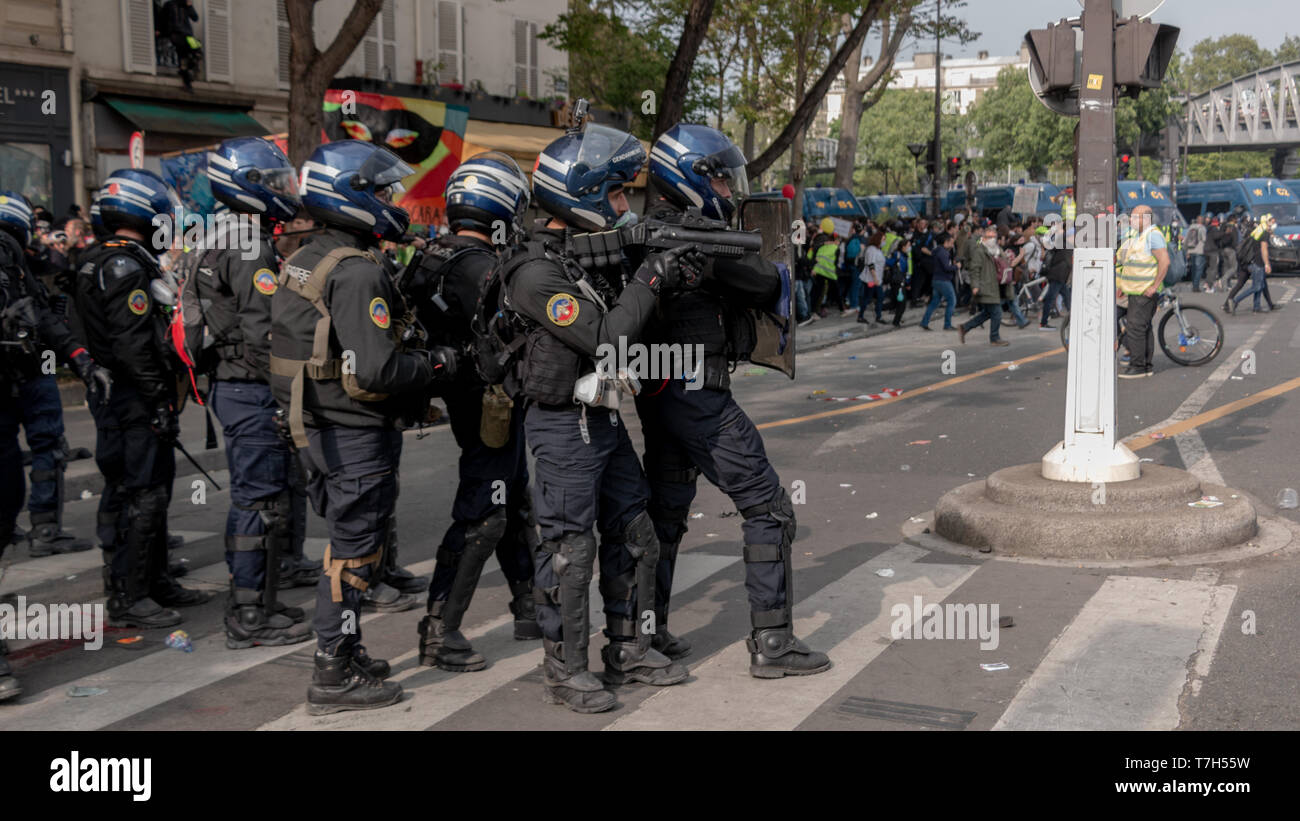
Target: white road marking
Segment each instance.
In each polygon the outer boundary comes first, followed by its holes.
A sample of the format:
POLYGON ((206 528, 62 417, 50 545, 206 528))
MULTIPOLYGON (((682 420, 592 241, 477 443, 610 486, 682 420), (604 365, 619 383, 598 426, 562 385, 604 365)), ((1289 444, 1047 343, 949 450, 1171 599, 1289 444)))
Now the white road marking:
POLYGON ((834 666, 828 671, 807 677, 791 677, 780 680, 760 680, 749 676, 749 653, 743 641, 728 646, 690 669, 694 679, 659 691, 634 710, 605 727, 610 730, 725 730, 746 729, 787 730, 795 728, 889 646, 893 617, 889 611, 898 602, 912 606, 914 596, 922 596, 926 603, 939 603, 981 566, 915 562, 929 552, 909 545, 899 545, 866 562, 795 606, 796 633, 813 647, 828 653, 834 666), (875 574, 882 567, 894 567, 895 576, 887 580, 875 574))
MULTIPOLYGON (((25 589, 53 581, 66 579, 67 576, 93 573, 98 578, 103 562, 103 552, 97 548, 77 553, 59 554, 8 565, 0 577, 0 593, 20 592, 25 589)), ((210 531, 170 530, 170 534, 182 536, 188 545, 220 534, 210 531)), ((10 548, 9 550, 26 552, 26 545, 10 548)))
POLYGON ((1141 577, 1110 576, 1084 605, 1013 699, 993 729, 1026 730, 1173 730, 1180 724, 1179 699, 1189 679, 1189 662, 1196 656, 1198 676, 1208 675, 1212 652, 1237 588, 1204 582, 1141 577))

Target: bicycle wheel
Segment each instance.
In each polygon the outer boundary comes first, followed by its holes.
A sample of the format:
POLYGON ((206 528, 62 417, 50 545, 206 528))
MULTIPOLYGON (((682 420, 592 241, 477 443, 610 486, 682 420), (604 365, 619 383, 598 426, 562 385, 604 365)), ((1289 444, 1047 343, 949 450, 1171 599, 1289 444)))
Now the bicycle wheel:
POLYGON ((1060 336, 1062 345, 1068 350, 1069 344, 1069 333, 1070 317, 1067 316, 1060 321, 1060 336))
POLYGON ((1217 356, 1224 344, 1224 333, 1222 324, 1215 314, 1205 308, 1197 306, 1182 306, 1181 310, 1182 322, 1178 322, 1178 313, 1170 310, 1160 321, 1158 335, 1161 348, 1172 361, 1183 366, 1198 366, 1209 362, 1217 356))

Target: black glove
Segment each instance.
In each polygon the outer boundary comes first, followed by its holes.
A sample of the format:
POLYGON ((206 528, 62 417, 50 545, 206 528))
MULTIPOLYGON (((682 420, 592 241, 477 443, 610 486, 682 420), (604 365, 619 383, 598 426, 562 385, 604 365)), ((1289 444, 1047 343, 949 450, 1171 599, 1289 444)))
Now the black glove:
POLYGON ((693 243, 666 251, 649 254, 635 274, 635 278, 648 286, 657 294, 664 291, 689 290, 699 286, 707 261, 698 244, 693 243))
POLYGON ((112 379, 109 371, 95 363, 88 353, 82 350, 75 355, 72 360, 72 365, 77 375, 86 385, 88 394, 98 394, 101 401, 107 402, 111 396, 112 379))
POLYGON ((447 346, 435 346, 422 352, 427 358, 435 381, 449 381, 455 378, 457 370, 457 353, 455 349, 447 346))
POLYGON ((155 407, 153 416, 150 421, 150 426, 153 432, 163 443, 170 444, 176 441, 179 431, 179 424, 178 419, 170 403, 161 400, 155 407))

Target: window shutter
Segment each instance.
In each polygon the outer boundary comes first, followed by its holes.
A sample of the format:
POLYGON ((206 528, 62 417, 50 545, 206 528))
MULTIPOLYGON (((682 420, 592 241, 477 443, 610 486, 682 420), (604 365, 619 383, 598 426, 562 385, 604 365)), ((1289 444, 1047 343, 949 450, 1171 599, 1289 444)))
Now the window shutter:
POLYGON ((372 21, 362 42, 363 62, 363 76, 374 79, 380 79, 379 16, 377 15, 372 21))
POLYGON ((529 47, 529 80, 530 96, 534 99, 538 99, 538 58, 537 53, 538 35, 536 23, 529 23, 529 33, 528 37, 529 47))
POLYGON ((124 70, 129 72, 156 74, 156 58, 152 0, 121 0, 124 58, 124 70))
POLYGON ((438 0, 438 60, 444 65, 439 74, 439 83, 457 83, 462 82, 460 67, 461 37, 461 11, 460 4, 451 0, 438 0))
POLYGON ((537 23, 521 20, 514 20, 515 46, 515 86, 517 95, 525 95, 536 99, 538 92, 537 47, 537 23))
POLYGON ((204 41, 204 52, 206 60, 206 77, 208 81, 228 82, 232 81, 231 0, 205 0, 204 41))
POLYGON ((280 88, 288 88, 290 84, 290 62, 291 40, 288 18, 284 0, 277 0, 277 46, 278 68, 278 83, 280 88))
POLYGON ((384 79, 398 80, 397 74, 396 47, 397 38, 396 31, 396 17, 394 0, 385 0, 379 16, 381 24, 380 31, 382 48, 381 53, 381 73, 384 79))

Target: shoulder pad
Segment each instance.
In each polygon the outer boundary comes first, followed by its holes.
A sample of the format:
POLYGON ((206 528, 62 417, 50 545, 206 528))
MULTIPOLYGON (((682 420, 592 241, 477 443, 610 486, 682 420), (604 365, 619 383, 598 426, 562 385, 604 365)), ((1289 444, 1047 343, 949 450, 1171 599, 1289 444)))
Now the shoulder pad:
POLYGON ((101 266, 108 280, 115 281, 144 272, 144 267, 133 255, 126 253, 115 253, 102 262, 101 266))

